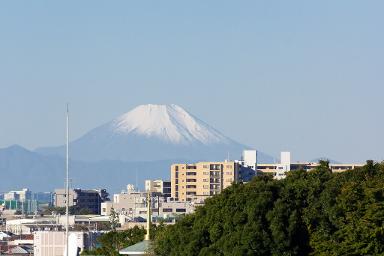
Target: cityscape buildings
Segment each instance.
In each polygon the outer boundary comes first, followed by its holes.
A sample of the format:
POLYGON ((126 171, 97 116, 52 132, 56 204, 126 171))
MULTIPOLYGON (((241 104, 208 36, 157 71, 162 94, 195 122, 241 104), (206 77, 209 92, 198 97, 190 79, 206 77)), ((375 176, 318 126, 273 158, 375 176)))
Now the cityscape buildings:
MULTIPOLYGON (((99 230, 110 229, 110 217, 113 211, 117 216, 119 230, 137 226, 145 226, 146 221, 157 223, 163 221, 171 225, 181 215, 193 213, 197 206, 204 204, 205 199, 220 193, 234 183, 250 181, 254 176, 269 175, 276 179, 284 179, 288 172, 302 169, 308 171, 313 170, 320 163, 308 162, 292 162, 290 152, 281 152, 280 159, 277 163, 258 163, 257 150, 244 150, 240 160, 211 161, 192 163, 177 163, 170 166, 170 181, 158 179, 144 181, 144 191, 138 191, 133 184, 128 184, 125 191, 116 194, 110 199, 106 189, 69 189, 69 206, 74 207, 78 210, 86 209, 91 215, 72 215, 68 216, 69 234, 69 251, 79 251, 96 247, 96 238, 101 234, 99 230), (86 228, 87 231, 74 231, 79 228, 86 228), (150 216, 147 210, 151 209, 150 216)), ((0 200, 0 212, 4 213, 0 220, 0 228, 2 227, 0 246, 0 252, 9 254, 19 252, 43 256, 48 255, 62 255, 65 247, 65 226, 67 222, 66 216, 57 212, 44 216, 37 215, 42 209, 39 203, 32 207, 35 198, 41 198, 38 200, 44 202, 43 207, 48 207, 52 201, 56 210, 66 205, 65 189, 57 189, 53 192, 33 193, 28 189, 23 189, 19 191, 10 191, 3 194, 4 199, 0 200)), ((356 168, 363 164, 347 164, 329 163, 330 169, 334 172, 342 172, 356 168)), ((129 250, 136 248, 131 246, 129 250)))

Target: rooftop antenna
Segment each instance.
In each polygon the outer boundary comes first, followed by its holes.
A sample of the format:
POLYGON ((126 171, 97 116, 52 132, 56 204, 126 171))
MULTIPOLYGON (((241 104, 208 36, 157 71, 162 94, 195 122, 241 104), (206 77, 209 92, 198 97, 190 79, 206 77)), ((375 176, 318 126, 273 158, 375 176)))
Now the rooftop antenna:
POLYGON ((66 218, 65 237, 66 241, 65 245, 65 256, 68 256, 68 251, 69 247, 68 244, 69 238, 68 240, 69 224, 69 106, 67 102, 66 117, 66 218))

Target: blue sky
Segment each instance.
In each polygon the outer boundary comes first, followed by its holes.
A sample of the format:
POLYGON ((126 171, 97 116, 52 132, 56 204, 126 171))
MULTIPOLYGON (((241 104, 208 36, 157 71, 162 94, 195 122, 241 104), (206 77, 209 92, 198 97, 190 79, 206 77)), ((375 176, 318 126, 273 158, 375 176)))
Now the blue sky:
POLYGON ((307 160, 321 156, 325 156, 342 161, 363 161, 367 159, 383 159, 384 129, 383 108, 384 82, 384 65, 383 1, 340 1, 88 1, 1 1, 0 10, 0 147, 19 144, 31 149, 41 146, 62 144, 64 140, 64 120, 65 103, 70 102, 72 123, 71 127, 72 137, 77 138, 96 126, 108 121, 140 104, 153 103, 176 103, 237 141, 276 155, 283 150, 290 150, 295 160, 307 160))

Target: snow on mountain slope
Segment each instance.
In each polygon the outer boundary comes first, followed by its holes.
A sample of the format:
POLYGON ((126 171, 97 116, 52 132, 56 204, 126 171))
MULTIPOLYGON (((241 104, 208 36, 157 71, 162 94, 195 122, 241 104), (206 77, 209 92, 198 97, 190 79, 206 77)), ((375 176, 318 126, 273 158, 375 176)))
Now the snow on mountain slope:
MULTIPOLYGON (((239 159, 242 151, 248 147, 232 140, 202 121, 195 117, 179 106, 175 105, 141 105, 109 122, 90 131, 78 139, 70 143, 70 157, 77 160, 86 161, 117 160, 124 161, 153 161, 173 159, 181 159, 194 161, 199 160, 205 160, 210 161, 227 159, 228 153, 232 159, 239 159)), ((35 151, 47 155, 58 155, 63 156, 65 151, 63 146, 58 147, 40 148, 35 151)), ((269 161, 269 156, 260 153, 260 161, 269 161)))
POLYGON ((149 137, 156 137, 165 141, 176 144, 188 144, 198 142, 207 145, 217 143, 229 143, 229 140, 224 136, 205 123, 189 114, 189 113, 179 106, 173 104, 171 105, 142 105, 123 115, 113 121, 112 124, 114 131, 125 134, 132 133, 149 137))

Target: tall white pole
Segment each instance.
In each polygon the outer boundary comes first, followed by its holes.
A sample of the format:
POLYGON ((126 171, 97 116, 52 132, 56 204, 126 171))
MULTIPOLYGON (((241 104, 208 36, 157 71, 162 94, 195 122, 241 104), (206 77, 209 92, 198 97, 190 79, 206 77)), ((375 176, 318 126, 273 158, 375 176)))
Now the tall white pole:
POLYGON ((67 103, 66 122, 66 227, 65 240, 66 238, 65 247, 65 256, 68 256, 69 250, 68 241, 69 241, 68 237, 69 227, 69 108, 67 103))

